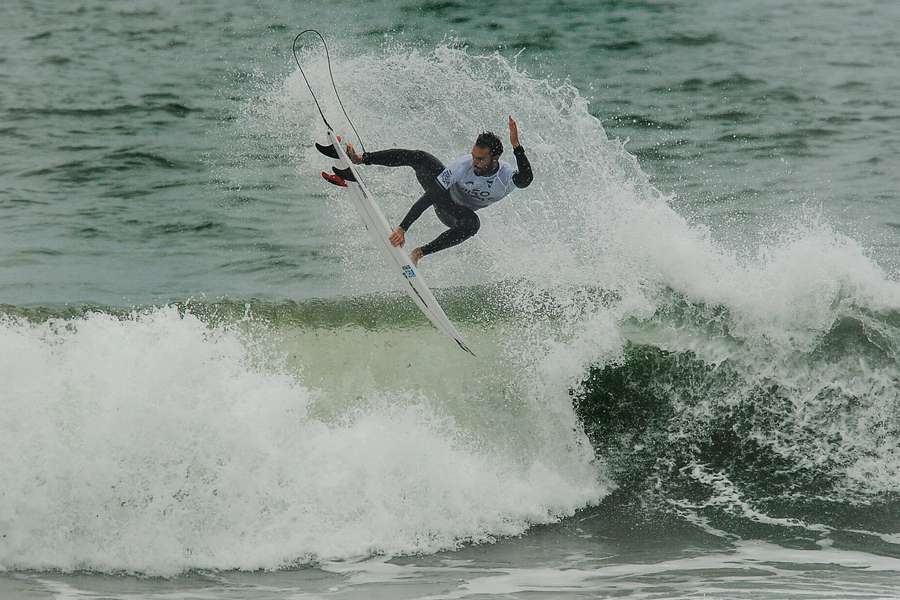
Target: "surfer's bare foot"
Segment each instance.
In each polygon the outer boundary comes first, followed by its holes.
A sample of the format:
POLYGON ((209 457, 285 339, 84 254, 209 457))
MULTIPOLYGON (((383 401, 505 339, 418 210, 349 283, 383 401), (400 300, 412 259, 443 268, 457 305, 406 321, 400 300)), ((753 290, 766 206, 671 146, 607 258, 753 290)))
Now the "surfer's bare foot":
POLYGON ((347 143, 346 147, 346 151, 347 155, 351 162, 355 164, 359 164, 363 163, 363 158, 361 155, 357 154, 351 143, 347 143))
POLYGON ((416 247, 410 254, 410 259, 413 265, 417 266, 418 261, 423 257, 423 252, 421 247, 416 247))

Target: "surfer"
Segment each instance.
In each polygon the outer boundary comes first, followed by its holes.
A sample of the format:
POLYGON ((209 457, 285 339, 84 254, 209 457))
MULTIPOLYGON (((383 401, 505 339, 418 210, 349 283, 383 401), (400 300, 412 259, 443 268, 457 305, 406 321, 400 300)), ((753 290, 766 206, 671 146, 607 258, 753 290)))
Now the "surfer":
POLYGON ((480 227, 480 221, 475 212, 500 200, 516 188, 525 188, 533 181, 533 174, 530 164, 520 143, 516 121, 510 116, 508 121, 510 142, 517 162, 516 170, 507 162, 499 159, 503 152, 503 143, 493 132, 484 132, 478 135, 471 152, 456 159, 446 167, 433 155, 421 150, 391 149, 357 154, 350 143, 346 146, 347 155, 354 164, 412 167, 424 193, 413 205, 399 225, 388 237, 393 246, 403 246, 408 229, 429 206, 434 206, 437 218, 449 229, 427 244, 416 248, 409 255, 414 266, 424 256, 456 245, 475 235, 480 227))

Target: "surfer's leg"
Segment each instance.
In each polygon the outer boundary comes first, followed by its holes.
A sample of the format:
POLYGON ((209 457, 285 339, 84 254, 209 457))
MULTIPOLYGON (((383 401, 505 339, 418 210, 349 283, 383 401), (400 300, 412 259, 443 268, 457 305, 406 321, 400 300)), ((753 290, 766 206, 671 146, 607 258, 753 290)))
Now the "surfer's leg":
POLYGON ((414 169, 417 178, 426 192, 436 185, 435 179, 445 168, 441 161, 429 153, 419 150, 389 149, 384 151, 366 152, 363 156, 364 164, 387 166, 393 167, 398 166, 408 166, 414 169))
POLYGON ((457 245, 476 234, 480 227, 480 219, 473 210, 456 204, 448 196, 446 200, 440 199, 434 202, 436 214, 441 221, 450 228, 429 243, 421 247, 423 256, 457 245))

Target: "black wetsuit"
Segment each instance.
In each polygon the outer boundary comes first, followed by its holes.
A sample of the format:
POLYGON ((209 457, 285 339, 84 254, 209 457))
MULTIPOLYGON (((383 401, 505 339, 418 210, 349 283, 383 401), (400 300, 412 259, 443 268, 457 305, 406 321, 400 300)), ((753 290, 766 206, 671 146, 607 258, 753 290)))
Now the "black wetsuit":
MULTIPOLYGON (((429 153, 420 150, 390 149, 381 151, 367 152, 362 156, 364 164, 387 166, 408 166, 412 168, 425 193, 412 206, 399 226, 406 232, 411 226, 428 207, 433 205, 438 219, 449 228, 432 241, 421 247, 424 256, 456 245, 474 235, 480 229, 480 221, 474 210, 454 202, 449 193, 435 178, 446 169, 442 162, 429 153)), ((531 167, 523 148, 519 146, 513 150, 517 163, 517 171, 511 179, 517 188, 526 188, 534 179, 531 167)))

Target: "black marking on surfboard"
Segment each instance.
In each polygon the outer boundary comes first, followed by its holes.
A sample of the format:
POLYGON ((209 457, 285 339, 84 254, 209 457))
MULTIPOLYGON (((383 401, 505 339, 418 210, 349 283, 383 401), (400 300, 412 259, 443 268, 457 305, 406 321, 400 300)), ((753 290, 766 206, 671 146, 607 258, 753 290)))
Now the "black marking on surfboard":
POLYGON ((351 181, 355 182, 357 181, 355 177, 349 167, 345 169, 340 169, 336 167, 332 167, 332 171, 338 176, 347 181, 351 181))
POLYGON ((407 277, 407 281, 413 291, 420 300, 424 306, 430 310, 431 310, 430 306, 427 304, 418 291, 412 284, 410 280, 407 277))
POLYGON ((315 145, 318 151, 324 155, 337 160, 338 156, 337 152, 333 145, 324 146, 316 142, 315 145))
POLYGON ((477 357, 465 344, 458 339, 454 338, 454 340, 458 345, 461 349, 465 351, 474 357, 478 358, 477 357))

